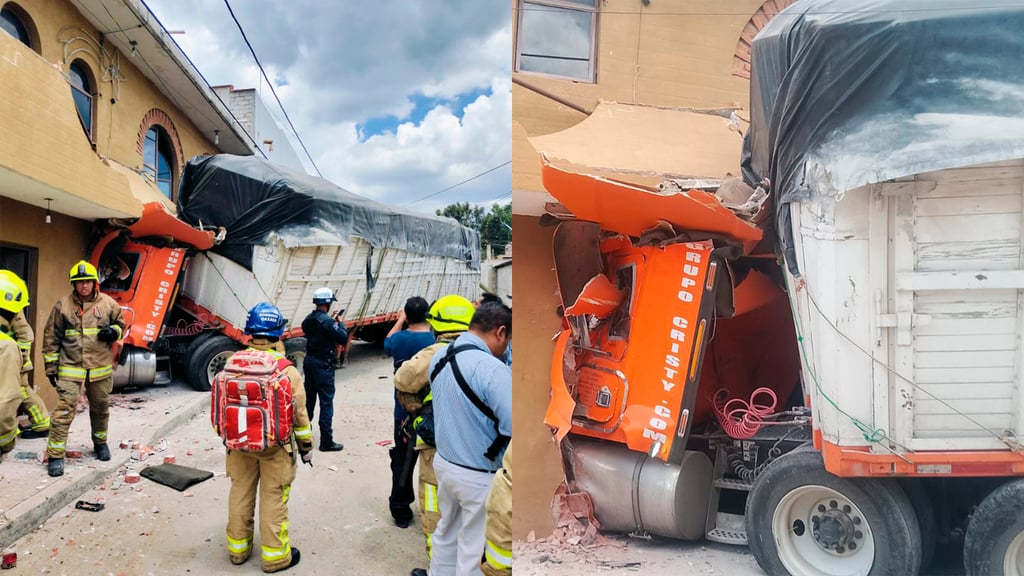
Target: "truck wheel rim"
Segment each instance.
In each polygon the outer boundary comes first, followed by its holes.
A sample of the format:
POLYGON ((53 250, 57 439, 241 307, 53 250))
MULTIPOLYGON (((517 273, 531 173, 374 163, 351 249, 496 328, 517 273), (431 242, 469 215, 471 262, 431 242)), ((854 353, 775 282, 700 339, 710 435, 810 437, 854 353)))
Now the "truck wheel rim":
POLYGON ((219 372, 221 372, 225 366, 227 361, 235 351, 228 350, 223 352, 219 353, 212 357, 207 366, 207 375, 210 382, 212 382, 219 372))
POLYGON ((1004 557, 1003 568, 1003 574, 1006 576, 1019 576, 1024 575, 1024 531, 1013 539, 1008 547, 1004 557))
POLYGON ((296 351, 291 353, 286 356, 289 361, 291 361, 296 368, 300 373, 303 373, 304 360, 306 356, 306 351, 296 351))
POLYGON ((809 485, 795 488, 782 498, 775 510, 772 521, 772 530, 781 562, 793 576, 809 576, 825 573, 839 576, 867 574, 872 567, 874 555, 874 544, 872 532, 864 515, 851 501, 838 492, 823 486, 809 485))

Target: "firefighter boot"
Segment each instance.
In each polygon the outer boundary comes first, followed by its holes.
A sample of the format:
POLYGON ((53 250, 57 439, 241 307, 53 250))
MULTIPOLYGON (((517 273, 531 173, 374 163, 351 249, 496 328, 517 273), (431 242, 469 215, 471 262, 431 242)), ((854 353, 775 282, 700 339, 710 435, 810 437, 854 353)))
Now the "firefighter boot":
POLYGON ((289 564, 276 569, 271 571, 264 569, 264 572, 277 572, 286 570, 299 564, 300 560, 300 550, 294 547, 291 547, 291 559, 289 564))
POLYGON ((94 448, 97 459, 101 461, 109 461, 111 457, 108 445, 106 444, 94 444, 94 448))
POLYGON ((64 474, 64 458, 50 458, 48 461, 47 471, 49 476, 54 477, 58 477, 64 474))

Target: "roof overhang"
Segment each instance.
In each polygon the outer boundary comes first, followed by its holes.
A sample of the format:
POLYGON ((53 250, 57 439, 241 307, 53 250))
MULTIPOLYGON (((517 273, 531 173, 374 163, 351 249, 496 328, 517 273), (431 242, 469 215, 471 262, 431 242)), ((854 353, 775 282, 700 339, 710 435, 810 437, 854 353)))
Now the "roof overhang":
POLYGON ((133 62, 143 75, 180 110, 211 143, 215 142, 214 134, 219 131, 219 144, 215 145, 223 152, 241 155, 252 155, 253 147, 227 109, 156 17, 140 0, 70 0, 82 15, 104 36, 104 40, 110 43, 126 56, 132 53, 131 42, 135 42, 136 55, 133 62))
POLYGON ((553 165, 571 171, 580 172, 645 186, 655 186, 667 179, 698 179, 713 185, 729 174, 739 174, 743 139, 740 126, 720 111, 708 111, 601 102, 588 118, 565 130, 551 134, 528 138, 536 151, 547 156, 553 165))

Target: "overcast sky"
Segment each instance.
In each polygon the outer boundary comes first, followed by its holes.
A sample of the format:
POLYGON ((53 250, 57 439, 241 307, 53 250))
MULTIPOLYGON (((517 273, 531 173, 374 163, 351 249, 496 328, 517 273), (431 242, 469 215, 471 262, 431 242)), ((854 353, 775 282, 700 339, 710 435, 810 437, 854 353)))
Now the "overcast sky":
MULTIPOLYGON (((404 205, 511 160, 511 8, 503 0, 385 0, 378 2, 307 0, 232 0, 231 5, 299 133, 324 177, 355 193, 391 204, 404 205)), ((144 0, 167 30, 185 30, 173 36, 211 85, 232 84, 237 89, 262 87, 261 98, 273 113, 278 109, 222 0, 144 0)), ((508 203, 511 195, 511 165, 506 165, 469 183, 411 205, 410 209, 427 212, 454 202, 508 203)), ((297 154, 304 156, 296 141, 297 154)))

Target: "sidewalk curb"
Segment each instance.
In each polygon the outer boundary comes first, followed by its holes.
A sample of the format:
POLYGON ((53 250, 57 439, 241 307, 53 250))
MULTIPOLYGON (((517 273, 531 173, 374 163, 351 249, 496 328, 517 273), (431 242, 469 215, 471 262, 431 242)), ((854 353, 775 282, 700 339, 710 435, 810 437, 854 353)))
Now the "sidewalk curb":
MULTIPOLYGON (((130 454, 101 464, 99 468, 88 470, 80 476, 73 479, 66 477, 60 479, 47 489, 41 490, 4 512, 0 519, 0 549, 6 549, 27 534, 38 527, 62 508, 101 483, 103 479, 130 461, 130 454)), ((210 401, 209 394, 198 394, 183 407, 178 410, 152 433, 148 443, 153 444, 190 420, 208 409, 210 401)))

